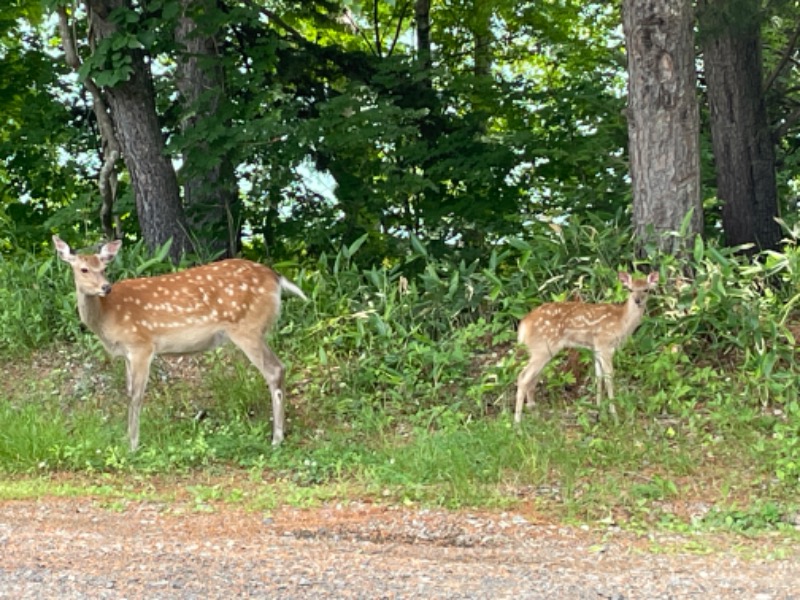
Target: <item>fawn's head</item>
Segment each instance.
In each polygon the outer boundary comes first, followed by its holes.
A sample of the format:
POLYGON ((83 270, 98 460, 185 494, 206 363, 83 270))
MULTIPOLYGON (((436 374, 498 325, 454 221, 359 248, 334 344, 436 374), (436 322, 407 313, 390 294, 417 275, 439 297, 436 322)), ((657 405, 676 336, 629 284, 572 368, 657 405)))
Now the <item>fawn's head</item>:
POLYGON ((104 297, 110 293, 112 286, 105 276, 104 272, 107 265, 114 259, 122 244, 121 239, 103 245, 99 253, 84 255, 73 254, 69 246, 57 236, 53 235, 53 240, 58 256, 72 267, 76 286, 78 293, 87 296, 97 296, 104 297))
POLYGON ((643 310, 649 294, 657 285, 659 278, 659 272, 651 272, 646 279, 638 279, 634 280, 628 272, 619 272, 618 277, 625 287, 630 291, 629 302, 633 302, 636 307, 643 310))

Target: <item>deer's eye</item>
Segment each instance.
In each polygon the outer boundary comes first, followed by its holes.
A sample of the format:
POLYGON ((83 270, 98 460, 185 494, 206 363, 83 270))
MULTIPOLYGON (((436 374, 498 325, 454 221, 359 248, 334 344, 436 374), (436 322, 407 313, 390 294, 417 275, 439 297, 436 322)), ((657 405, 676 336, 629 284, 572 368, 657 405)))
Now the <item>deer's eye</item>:
POLYGON ((82 274, 83 272, 84 274, 89 272, 88 268, 83 267, 83 268, 80 269, 82 274))

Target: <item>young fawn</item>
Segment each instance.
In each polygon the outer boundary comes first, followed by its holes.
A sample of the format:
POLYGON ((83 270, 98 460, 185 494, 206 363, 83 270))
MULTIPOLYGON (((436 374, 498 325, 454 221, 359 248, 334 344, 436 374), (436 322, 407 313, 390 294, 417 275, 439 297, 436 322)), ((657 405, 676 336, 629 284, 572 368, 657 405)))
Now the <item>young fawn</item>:
MULTIPOLYGON (((544 304, 530 312, 519 324, 518 341, 528 347, 529 362, 518 377, 514 423, 521 423, 523 403, 533 406, 535 388, 541 372, 550 360, 562 349, 575 347, 591 349, 594 353, 598 406, 601 400, 604 384, 609 399, 613 401, 613 353, 635 330, 641 322, 649 292, 656 286, 659 276, 655 271, 644 280, 633 280, 628 273, 620 272, 618 278, 630 292, 627 301, 621 304, 595 304, 571 301, 544 304)), ((612 414, 616 414, 613 402, 610 407, 612 414)))
POLYGON ((98 336, 110 355, 124 357, 126 365, 126 386, 129 397, 128 433, 131 450, 136 450, 139 442, 139 420, 152 359, 159 354, 180 354, 204 351, 230 341, 240 348, 263 375, 271 392, 273 419, 273 446, 284 439, 284 366, 264 341, 264 335, 279 317, 282 289, 307 300, 297 286, 268 267, 242 259, 229 259, 176 273, 152 277, 123 280, 112 285, 104 274, 105 268, 118 254, 122 241, 106 243, 97 254, 77 255, 57 236, 52 236, 58 256, 72 267, 77 293, 78 310, 83 323, 98 336))

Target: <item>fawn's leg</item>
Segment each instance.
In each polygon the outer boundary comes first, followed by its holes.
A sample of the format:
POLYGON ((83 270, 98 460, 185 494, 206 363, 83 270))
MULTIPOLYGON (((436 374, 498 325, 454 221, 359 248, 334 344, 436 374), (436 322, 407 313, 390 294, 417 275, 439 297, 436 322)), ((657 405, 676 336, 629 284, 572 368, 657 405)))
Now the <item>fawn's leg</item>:
POLYGON ((270 389, 273 415, 273 428, 272 445, 279 445, 284 439, 285 406, 284 399, 284 378, 285 368, 279 359, 264 341, 262 335, 251 332, 228 332, 230 338, 246 355, 249 359, 260 371, 270 389))
POLYGON ((540 373, 549 361, 552 355, 549 352, 538 349, 530 349, 530 355, 529 362, 520 374, 517 381, 516 403, 514 420, 516 424, 520 424, 522 416, 523 403, 530 407, 534 406, 535 400, 535 389, 540 373))
POLYGON ((601 403, 603 387, 605 386, 607 396, 609 400, 609 410, 616 419, 617 414, 615 406, 613 402, 614 397, 613 378, 613 349, 602 349, 595 352, 595 366, 597 378, 597 391, 596 400, 598 407, 601 403))

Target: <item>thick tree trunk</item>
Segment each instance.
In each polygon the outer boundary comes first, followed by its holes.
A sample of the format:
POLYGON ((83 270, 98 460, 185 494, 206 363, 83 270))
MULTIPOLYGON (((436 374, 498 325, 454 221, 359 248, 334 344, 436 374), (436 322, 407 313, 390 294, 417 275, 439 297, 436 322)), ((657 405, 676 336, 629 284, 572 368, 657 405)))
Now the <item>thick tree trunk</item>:
MULTIPOLYGON (((184 151, 184 164, 182 175, 186 211, 199 250, 214 256, 225 257, 235 256, 240 248, 241 208, 233 164, 228 155, 214 148, 206 141, 201 141, 184 151)), ((216 2, 212 0, 182 0, 183 12, 175 31, 176 41, 185 48, 178 61, 177 83, 189 116, 182 124, 183 132, 187 133, 209 121, 219 119, 217 115, 224 93, 224 73, 219 63, 215 37, 205 26, 200 28, 194 18, 212 17, 216 11, 216 2)))
POLYGON ((731 5, 720 0, 702 0, 700 4, 702 44, 717 182, 717 195, 722 205, 722 220, 726 243, 730 246, 753 243, 753 251, 778 248, 781 238, 780 226, 774 221, 778 214, 777 188, 775 170, 775 152, 770 130, 763 89, 761 43, 757 1, 748 0, 731 5))
POLYGON ((628 121, 630 164, 633 193, 633 221, 639 246, 652 242, 666 252, 677 253, 703 231, 703 219, 700 190, 699 109, 696 94, 696 72, 694 64, 693 15, 691 0, 624 0, 623 19, 628 58, 629 94, 627 115, 628 121), (684 219, 692 211, 686 238, 682 239, 664 233, 679 231, 684 219))
MULTIPOLYGON (((139 223, 144 240, 151 249, 172 239, 170 258, 177 262, 182 254, 191 248, 176 175, 172 165, 164 150, 164 140, 155 107, 155 95, 151 75, 142 50, 128 49, 131 71, 126 80, 104 89, 107 102, 110 108, 115 130, 121 146, 125 164, 129 172, 135 196, 139 223)), ((108 18, 113 10, 121 8, 132 10, 129 0, 85 0, 91 23, 91 41, 94 49, 103 40, 118 33, 117 25, 108 18)))

